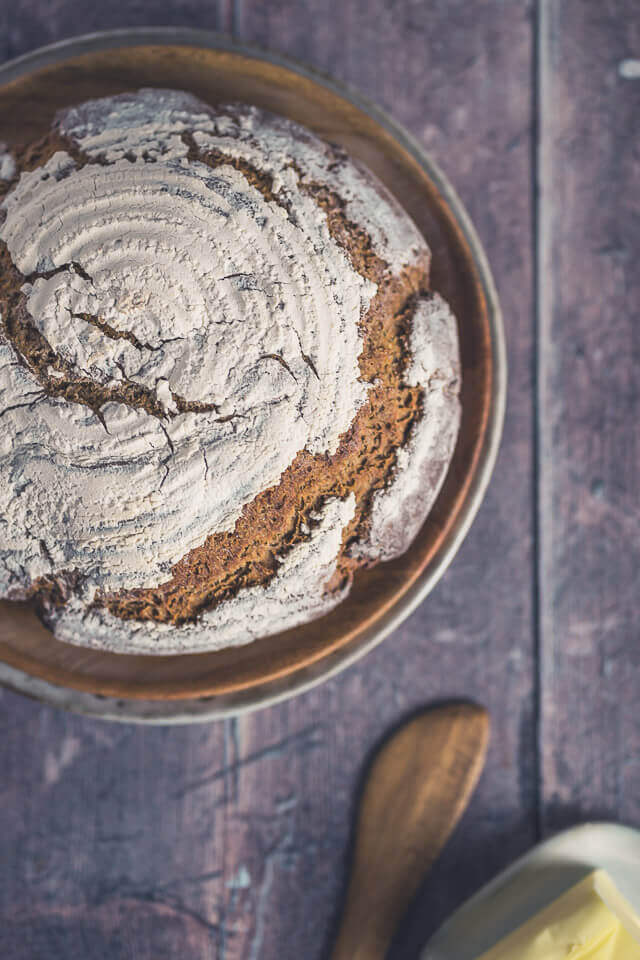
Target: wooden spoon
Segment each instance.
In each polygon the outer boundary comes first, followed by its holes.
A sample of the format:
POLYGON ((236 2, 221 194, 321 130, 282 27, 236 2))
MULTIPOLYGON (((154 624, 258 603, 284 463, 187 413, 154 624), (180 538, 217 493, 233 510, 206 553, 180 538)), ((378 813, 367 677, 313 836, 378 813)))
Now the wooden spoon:
POLYGON ((393 936, 426 872, 434 862, 466 808, 483 766, 489 735, 489 718, 484 708, 468 703, 453 703, 423 712, 406 723, 385 742, 373 760, 366 779, 359 812, 351 877, 342 919, 331 960, 383 960, 393 936))

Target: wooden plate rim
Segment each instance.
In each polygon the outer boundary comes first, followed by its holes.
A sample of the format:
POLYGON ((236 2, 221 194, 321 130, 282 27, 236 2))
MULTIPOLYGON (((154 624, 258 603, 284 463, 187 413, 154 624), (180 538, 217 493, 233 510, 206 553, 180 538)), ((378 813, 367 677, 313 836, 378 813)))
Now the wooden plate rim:
POLYGON ((266 706, 307 690, 350 665, 388 635, 406 618, 433 588, 454 557, 479 508, 495 462, 503 425, 506 391, 506 358, 503 327, 496 290, 482 246, 461 202, 442 171, 407 132, 379 108, 351 89, 289 58, 237 44, 225 36, 187 28, 134 28, 94 33, 53 44, 31 52, 0 67, 0 84, 10 83, 34 70, 54 65, 74 56, 131 46, 193 46, 258 60, 298 74, 345 100, 380 126, 431 180, 467 247, 484 300, 491 347, 491 396, 481 430, 482 438, 465 481, 455 501, 457 508, 455 523, 442 536, 432 557, 407 588, 350 641, 289 672, 273 675, 251 686, 231 688, 228 692, 183 698, 178 695, 156 698, 106 696, 84 689, 61 686, 37 676, 37 663, 31 673, 9 657, 0 662, 0 683, 41 700, 81 712, 108 718, 149 722, 187 722, 232 715, 266 706))

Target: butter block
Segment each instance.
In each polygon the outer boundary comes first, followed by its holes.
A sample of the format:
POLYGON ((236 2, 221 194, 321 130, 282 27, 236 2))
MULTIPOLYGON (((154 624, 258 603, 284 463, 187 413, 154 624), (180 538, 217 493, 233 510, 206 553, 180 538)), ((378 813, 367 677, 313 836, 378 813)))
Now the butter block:
POLYGON ((477 960, 640 960, 640 920, 629 903, 623 898, 606 872, 598 869, 591 874, 484 954, 477 960))

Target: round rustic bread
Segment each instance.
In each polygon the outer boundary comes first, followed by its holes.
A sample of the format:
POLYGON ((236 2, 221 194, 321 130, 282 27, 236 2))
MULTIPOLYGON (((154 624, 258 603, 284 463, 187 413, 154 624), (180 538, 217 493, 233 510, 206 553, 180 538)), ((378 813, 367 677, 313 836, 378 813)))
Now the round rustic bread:
POLYGON ((0 156, 0 420, 0 597, 31 601, 59 640, 123 652, 171 653, 217 649, 278 632, 327 613, 346 595, 356 568, 401 555, 413 539, 435 500, 451 458, 459 424, 459 365, 456 323, 444 300, 429 289, 429 250, 413 223, 382 185, 341 151, 288 120, 242 105, 210 107, 187 93, 153 89, 86 102, 57 116, 47 138, 0 156))

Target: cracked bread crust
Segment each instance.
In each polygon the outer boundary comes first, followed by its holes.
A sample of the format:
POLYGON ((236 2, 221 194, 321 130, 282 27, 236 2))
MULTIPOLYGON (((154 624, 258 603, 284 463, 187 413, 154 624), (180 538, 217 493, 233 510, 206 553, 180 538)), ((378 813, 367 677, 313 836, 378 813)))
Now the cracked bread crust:
MULTIPOLYGON (((151 554, 135 570, 123 550, 123 570, 106 577, 96 531, 89 551, 80 537, 59 545, 55 529, 43 530, 37 550, 4 558, 6 595, 30 597, 60 639, 124 651, 169 653, 245 642, 324 614, 347 593, 356 568, 402 553, 421 525, 439 489, 455 444, 460 406, 456 324, 442 299, 428 290, 429 252, 412 223, 374 179, 338 151, 289 122, 243 106, 212 110, 187 95, 151 90, 89 103, 60 117, 50 137, 15 154, 16 173, 6 187, 0 233, 0 359, 10 357, 23 381, 13 411, 0 391, 0 418, 22 416, 21 430, 28 432, 42 405, 85 410, 73 429, 86 429, 92 419, 110 444, 122 410, 137 423, 153 421, 157 511, 169 504, 187 509, 190 484, 175 481, 196 430, 201 466, 202 501, 208 505, 227 477, 215 457, 233 442, 257 461, 273 424, 256 419, 255 408, 230 409, 230 396, 197 389, 203 375, 179 380, 181 342, 198 333, 185 322, 185 335, 169 336, 159 317, 150 336, 131 289, 111 297, 104 277, 109 273, 78 233, 38 252, 39 261, 14 226, 21 201, 28 207, 49 178, 69 186, 94 169, 95 206, 105 208, 99 177, 116 177, 124 193, 162 197, 167 179, 177 200, 196 203, 186 195, 197 179, 222 232, 234 216, 259 244, 264 231, 304 267, 297 274, 284 256, 274 266, 269 257, 222 273, 215 283, 231 283, 240 302, 265 295, 267 321, 244 382, 259 398, 258 406, 291 407, 296 441, 218 516, 201 518, 194 545, 177 552, 151 543, 151 554), (333 302, 327 297, 308 316, 281 292, 288 283, 307 296, 321 297, 304 273, 323 265, 333 302), (130 356, 172 353, 162 368, 136 367, 130 356), (287 337, 269 327, 279 311, 288 317, 287 337), (70 343, 66 325, 73 323, 80 346, 70 343), (208 445, 210 431, 226 431, 220 442, 208 445), (84 252, 62 260, 62 248, 84 252), (327 327, 339 349, 327 348, 327 327)), ((207 233, 209 252, 200 256, 210 273, 219 260, 221 242, 207 233)), ((243 320, 237 309, 222 310, 216 323, 236 329, 243 320)), ((73 443, 64 447, 67 460, 74 459, 73 443)))

